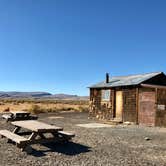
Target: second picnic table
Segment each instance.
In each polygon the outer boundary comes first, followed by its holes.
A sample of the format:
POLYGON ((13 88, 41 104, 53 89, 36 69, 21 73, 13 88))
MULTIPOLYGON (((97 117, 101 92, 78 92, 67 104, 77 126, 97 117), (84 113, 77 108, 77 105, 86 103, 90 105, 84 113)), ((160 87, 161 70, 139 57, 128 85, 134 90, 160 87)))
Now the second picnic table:
POLYGON ((2 115, 2 118, 6 119, 6 121, 10 121, 23 120, 31 120, 29 119, 34 120, 35 120, 39 117, 33 115, 33 117, 30 112, 24 111, 10 111, 9 114, 6 114, 2 115))

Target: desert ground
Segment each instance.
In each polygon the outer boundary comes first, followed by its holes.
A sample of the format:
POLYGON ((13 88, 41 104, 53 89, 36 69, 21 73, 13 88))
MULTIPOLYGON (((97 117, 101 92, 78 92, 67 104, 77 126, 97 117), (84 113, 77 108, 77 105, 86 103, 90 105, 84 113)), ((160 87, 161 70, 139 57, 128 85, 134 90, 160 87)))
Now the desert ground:
MULTIPOLYGON (((133 165, 142 166, 162 166, 166 165, 166 128, 153 127, 149 127, 133 125, 107 125, 103 128, 96 128, 94 123, 98 122, 94 120, 88 119, 88 114, 84 112, 67 112, 63 112, 49 113, 43 113, 39 114, 39 120, 48 123, 63 127, 66 131, 73 131, 76 135, 74 139, 70 142, 66 144, 61 144, 55 143, 39 145, 40 144, 32 145, 33 150, 32 154, 28 154, 25 152, 21 152, 15 145, 7 143, 6 139, 0 139, 0 166, 21 166, 29 166, 31 165, 36 166, 88 166, 86 165, 92 166, 96 165, 97 166, 135 166, 133 165), (77 125, 84 124, 86 127, 81 127, 77 125), (145 137, 151 138, 150 140, 146 141, 145 137), (86 125, 90 123, 89 128, 86 125)), ((7 129, 12 130, 13 126, 1 119, 0 122, 0 129, 7 129)))

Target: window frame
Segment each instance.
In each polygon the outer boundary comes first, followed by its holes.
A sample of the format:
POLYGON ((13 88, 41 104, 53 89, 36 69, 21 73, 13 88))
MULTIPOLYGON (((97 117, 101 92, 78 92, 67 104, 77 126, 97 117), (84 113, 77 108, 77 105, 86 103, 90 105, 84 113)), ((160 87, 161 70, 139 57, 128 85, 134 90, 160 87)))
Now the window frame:
POLYGON ((101 101, 110 101, 111 94, 111 90, 109 89, 102 89, 101 92, 101 101))

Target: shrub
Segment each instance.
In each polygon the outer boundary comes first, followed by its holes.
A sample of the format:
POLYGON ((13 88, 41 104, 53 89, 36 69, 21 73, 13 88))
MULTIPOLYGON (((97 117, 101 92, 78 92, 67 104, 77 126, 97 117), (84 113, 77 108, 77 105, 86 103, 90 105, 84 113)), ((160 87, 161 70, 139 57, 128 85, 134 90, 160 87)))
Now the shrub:
POLYGON ((80 112, 88 112, 88 108, 86 107, 79 106, 78 109, 80 112))
POLYGON ((38 105, 32 105, 30 109, 29 108, 29 112, 30 112, 34 114, 44 113, 43 112, 45 111, 38 105))
POLYGON ((9 112, 10 110, 9 106, 8 108, 6 108, 2 111, 5 112, 9 112))

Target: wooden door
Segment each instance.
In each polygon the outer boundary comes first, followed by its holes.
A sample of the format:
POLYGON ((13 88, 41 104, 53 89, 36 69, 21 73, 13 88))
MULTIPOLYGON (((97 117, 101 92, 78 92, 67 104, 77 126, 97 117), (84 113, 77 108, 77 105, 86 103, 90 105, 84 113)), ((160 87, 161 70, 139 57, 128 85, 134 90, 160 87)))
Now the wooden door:
POLYGON ((155 124, 155 92, 141 92, 139 95, 139 104, 138 119, 139 124, 154 126, 155 124))
POLYGON ((123 95, 122 91, 116 91, 116 110, 115 115, 117 116, 114 116, 118 119, 122 120, 122 116, 123 104, 123 95))

